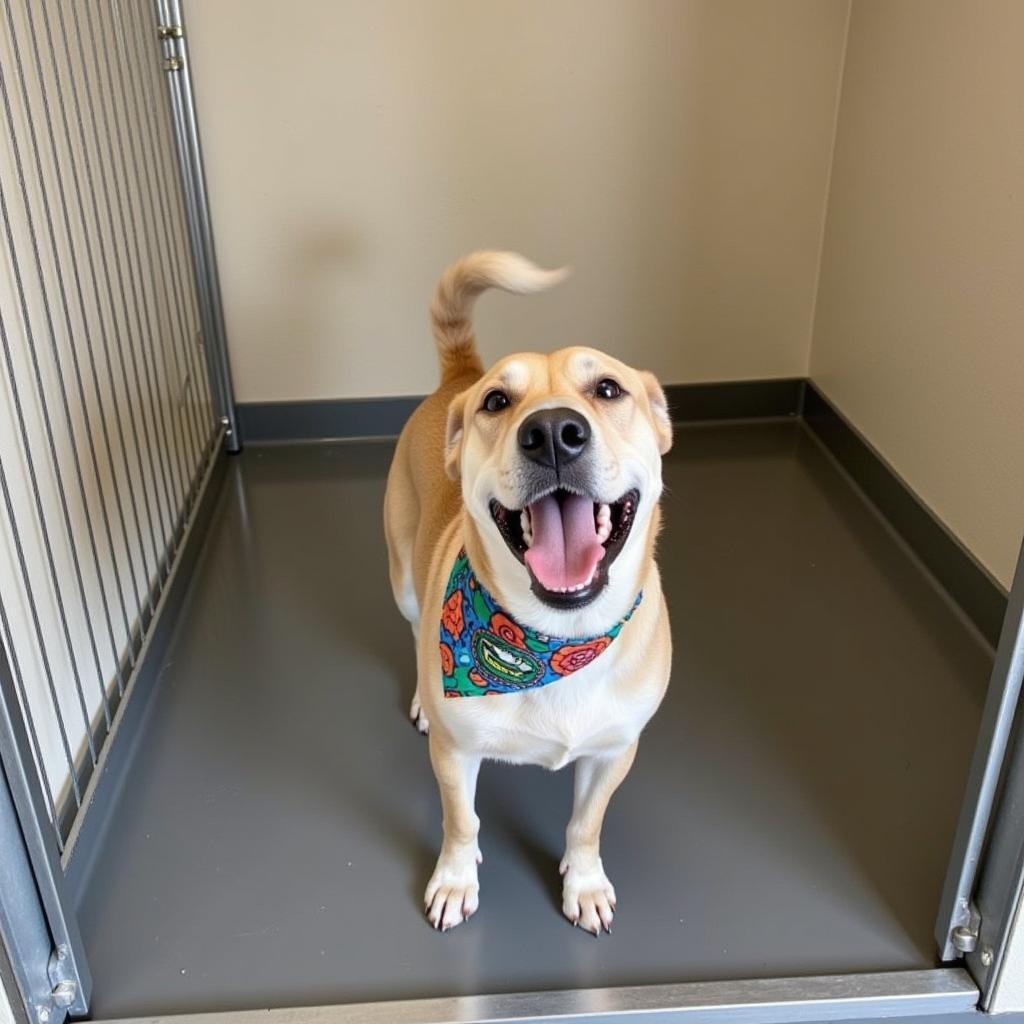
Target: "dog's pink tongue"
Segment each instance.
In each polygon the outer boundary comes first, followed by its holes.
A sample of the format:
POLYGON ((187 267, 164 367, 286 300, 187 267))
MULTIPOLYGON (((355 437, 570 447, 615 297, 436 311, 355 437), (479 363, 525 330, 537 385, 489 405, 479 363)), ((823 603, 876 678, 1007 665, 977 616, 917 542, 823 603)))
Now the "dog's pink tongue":
POLYGON ((552 494, 529 506, 533 539, 532 544, 525 554, 525 560, 540 584, 548 590, 564 590, 586 584, 590 579, 597 564, 604 555, 604 549, 597 537, 593 503, 590 499, 574 495, 566 495, 560 503, 552 494))

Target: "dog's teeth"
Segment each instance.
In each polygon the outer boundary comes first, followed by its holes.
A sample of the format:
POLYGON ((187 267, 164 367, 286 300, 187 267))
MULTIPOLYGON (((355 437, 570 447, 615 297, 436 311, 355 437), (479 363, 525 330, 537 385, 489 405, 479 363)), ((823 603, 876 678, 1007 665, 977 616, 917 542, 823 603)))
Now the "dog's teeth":
POLYGON ((532 526, 528 509, 523 509, 521 513, 521 518, 520 523, 523 536, 525 542, 528 547, 532 546, 533 539, 532 526))
POLYGON ((600 504, 597 509, 596 516, 597 538, 599 543, 604 543, 611 534, 612 526, 610 505, 606 504, 600 504))

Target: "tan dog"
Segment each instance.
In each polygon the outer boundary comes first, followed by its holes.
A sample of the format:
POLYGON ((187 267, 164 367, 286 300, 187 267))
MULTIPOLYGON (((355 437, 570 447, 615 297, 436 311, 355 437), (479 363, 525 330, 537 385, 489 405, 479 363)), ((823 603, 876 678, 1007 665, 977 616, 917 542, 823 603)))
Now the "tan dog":
POLYGON ((417 638, 417 687, 410 712, 420 731, 429 733, 429 749, 443 805, 443 845, 425 896, 428 918, 444 931, 469 918, 478 907, 479 821, 473 805, 480 762, 486 758, 557 768, 576 761, 575 795, 563 862, 563 914, 594 934, 610 929, 616 899, 598 853, 602 823, 609 800, 631 767, 640 733, 657 708, 668 684, 671 655, 669 622, 653 551, 660 520, 661 457, 671 446, 671 427, 664 394, 656 379, 593 349, 574 347, 547 356, 531 353, 510 355, 485 372, 476 352, 469 312, 477 295, 492 285, 517 294, 541 290, 562 279, 563 271, 544 271, 514 253, 482 252, 468 256, 444 272, 431 310, 442 372, 440 387, 418 407, 399 438, 386 489, 385 523, 394 598, 417 638), (516 643, 528 630, 542 639, 595 637, 615 628, 643 596, 613 644, 600 642, 601 656, 551 684, 486 698, 446 698, 439 630, 450 574, 463 548, 479 586, 497 603, 516 643))

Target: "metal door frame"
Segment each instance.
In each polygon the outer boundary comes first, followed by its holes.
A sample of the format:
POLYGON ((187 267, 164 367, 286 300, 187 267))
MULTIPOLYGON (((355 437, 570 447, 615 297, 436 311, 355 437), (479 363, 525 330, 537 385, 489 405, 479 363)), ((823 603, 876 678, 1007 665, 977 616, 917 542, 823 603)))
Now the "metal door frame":
POLYGON ((1011 827, 1022 818, 1017 794, 1024 790, 1024 758, 1020 702, 1024 672, 1024 547, 1022 543, 998 645, 939 908, 935 936, 943 961, 951 961, 963 955, 983 991, 983 1005, 991 994, 999 965, 996 960, 1005 946, 1012 912, 1024 884, 1024 866, 1021 849, 1013 853, 1014 839, 1020 846, 1020 829, 1011 827), (980 880, 988 896, 984 915, 978 900, 980 880), (1002 906, 992 899, 994 892, 1002 892, 1006 902, 1002 906))
MULTIPOLYGON (((152 685, 186 585, 178 570, 183 563, 194 564, 224 469, 224 452, 238 452, 240 448, 216 260, 180 6, 177 0, 139 0, 139 12, 152 11, 152 59, 163 61, 178 172, 184 205, 187 239, 212 401, 221 425, 204 451, 195 487, 181 513, 175 560, 163 567, 163 588, 146 624, 148 629, 114 717, 63 853, 59 848, 19 693, 20 673, 0 644, 0 995, 7 995, 17 1020, 37 1024, 60 1024, 67 1015, 87 1015, 93 982, 75 911, 76 889, 92 854, 103 808, 94 814, 97 793, 117 787, 107 769, 114 760, 120 767, 131 736, 117 738, 118 727, 127 720, 136 721, 145 702, 145 691, 152 685)), ((0 602, 4 636, 10 636, 6 614, 0 602)))
POLYGON ((235 454, 241 450, 242 442, 237 421, 214 239, 206 185, 204 165, 190 69, 184 18, 180 0, 153 0, 157 20, 156 33, 161 41, 176 138, 181 180, 183 185, 195 278, 199 294, 200 311, 203 318, 204 347, 225 433, 227 450, 235 454))

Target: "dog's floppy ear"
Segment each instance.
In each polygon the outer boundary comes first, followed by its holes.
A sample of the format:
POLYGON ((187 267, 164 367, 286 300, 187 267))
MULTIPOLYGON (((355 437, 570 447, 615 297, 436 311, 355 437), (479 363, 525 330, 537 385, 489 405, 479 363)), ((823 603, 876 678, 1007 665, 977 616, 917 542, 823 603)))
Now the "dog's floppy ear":
POLYGON ((458 480, 460 476, 460 467, 464 429, 464 419, 465 409, 468 392, 461 392, 449 405, 447 416, 444 457, 445 472, 451 480, 458 480))
POLYGON ((662 388, 656 377, 648 371, 640 371, 640 377, 645 389, 652 415, 652 419, 658 439, 659 451, 663 455, 669 451, 672 445, 673 436, 671 418, 666 397, 662 388))

